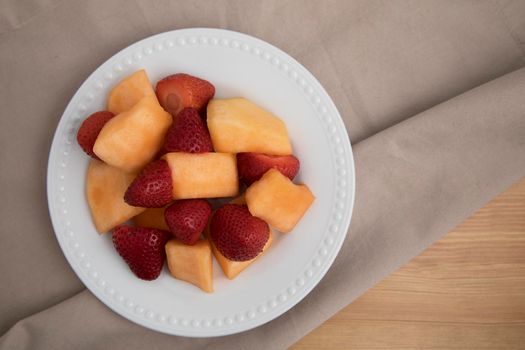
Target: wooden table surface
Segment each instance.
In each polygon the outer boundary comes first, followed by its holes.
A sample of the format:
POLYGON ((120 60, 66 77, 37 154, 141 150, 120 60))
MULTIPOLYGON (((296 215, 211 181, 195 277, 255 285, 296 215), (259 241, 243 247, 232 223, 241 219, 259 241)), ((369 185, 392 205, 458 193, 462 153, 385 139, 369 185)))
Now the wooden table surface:
POLYGON ((509 189, 497 197, 424 252, 384 280, 293 346, 294 350, 307 349, 525 349, 525 177, 509 189))

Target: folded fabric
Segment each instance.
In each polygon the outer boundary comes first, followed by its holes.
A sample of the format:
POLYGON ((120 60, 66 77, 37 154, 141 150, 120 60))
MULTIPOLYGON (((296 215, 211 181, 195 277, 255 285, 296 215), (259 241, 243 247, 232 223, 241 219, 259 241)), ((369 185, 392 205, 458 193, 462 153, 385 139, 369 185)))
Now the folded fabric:
POLYGON ((525 69, 517 69, 525 66, 525 3, 518 1, 443 2, 275 1, 204 2, 92 1, 77 0, 65 2, 34 1, 32 9, 13 0, 0 4, 0 100, 3 105, 0 156, 2 163, 0 186, 4 200, 0 212, 0 267, 1 275, 0 349, 130 349, 155 348, 274 349, 289 346, 441 236, 476 209, 525 174, 525 69), (276 320, 248 332, 222 338, 194 339, 170 336, 144 329, 116 315, 85 289, 65 261, 54 236, 46 207, 45 180, 47 154, 54 130, 64 107, 83 80, 107 57, 136 40, 161 31, 194 26, 226 27, 260 37, 292 54, 318 77, 336 102, 354 143, 357 177, 357 192, 354 216, 346 242, 328 274, 305 300, 276 320))

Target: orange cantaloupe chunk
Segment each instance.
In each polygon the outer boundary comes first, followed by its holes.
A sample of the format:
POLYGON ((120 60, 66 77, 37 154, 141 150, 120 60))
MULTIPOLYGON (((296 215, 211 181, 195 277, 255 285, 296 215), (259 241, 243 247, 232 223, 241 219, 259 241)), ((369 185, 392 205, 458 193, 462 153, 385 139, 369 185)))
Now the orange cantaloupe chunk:
POLYGON ((96 230, 100 233, 104 233, 118 225, 143 212, 145 208, 131 206, 124 202, 124 194, 128 187, 137 175, 124 172, 121 170, 108 165, 98 160, 92 159, 89 164, 86 176, 86 194, 88 203, 96 230))
POLYGON ((262 219, 281 232, 290 232, 301 218, 313 202, 315 197, 306 185, 296 185, 291 180, 275 169, 270 169, 257 181, 252 184, 245 192, 246 203, 251 214, 262 219))
POLYGON ((100 132, 93 147, 94 153, 102 160, 106 163, 121 169, 127 172, 135 172, 139 170, 152 160, 160 149, 164 141, 165 134, 172 122, 172 117, 159 104, 155 95, 143 97, 134 107, 127 111, 117 115, 106 123, 100 132))
POLYGON ((231 99, 213 99, 208 103, 207 110, 207 122, 214 149, 218 152, 236 153, 245 152, 252 152, 263 153, 271 155, 288 155, 292 154, 292 148, 285 123, 281 119, 246 99, 242 98, 233 98, 231 99))
POLYGON ((164 215, 166 207, 161 208, 149 208, 133 218, 133 222, 134 222, 136 226, 144 227, 155 228, 163 230, 170 230, 165 220, 165 216, 164 215))
POLYGON ((246 261, 236 261, 230 260, 223 255, 216 247, 211 239, 209 232, 209 224, 204 231, 204 235, 208 238, 214 255, 223 272, 227 278, 231 280, 235 278, 244 270, 256 260, 271 246, 273 239, 273 234, 271 228, 268 240, 263 248, 262 252, 256 257, 250 260, 246 261))
POLYGON ((154 95, 155 93, 145 70, 142 69, 135 72, 118 83, 110 92, 108 96, 107 106, 107 110, 117 115, 130 109, 144 97, 150 95, 154 95))
POLYGON ((223 153, 195 153, 173 152, 168 153, 164 156, 171 170, 172 177, 173 195, 173 199, 210 198, 229 197, 238 195, 238 178, 235 154, 223 153))
POLYGON ((194 245, 190 246, 183 243, 176 239, 172 239, 166 243, 165 247, 169 271, 173 277, 190 283, 200 288, 204 291, 209 293, 213 292, 213 279, 212 254, 210 245, 207 239, 200 240, 194 245))

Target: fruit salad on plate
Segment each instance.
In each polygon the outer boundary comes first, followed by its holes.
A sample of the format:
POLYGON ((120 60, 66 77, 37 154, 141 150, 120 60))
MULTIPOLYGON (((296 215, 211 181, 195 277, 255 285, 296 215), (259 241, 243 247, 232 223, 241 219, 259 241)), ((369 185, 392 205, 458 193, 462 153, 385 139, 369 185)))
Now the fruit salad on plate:
POLYGON ((112 232, 113 245, 135 276, 144 280, 154 280, 159 276, 165 263, 174 278, 193 284, 206 292, 213 292, 213 261, 214 257, 227 278, 234 279, 271 246, 274 235, 291 232, 316 198, 306 185, 292 182, 300 169, 300 161, 294 155, 285 123, 275 115, 244 98, 214 99, 215 87, 208 81, 183 73, 173 74, 158 81, 154 89, 145 70, 139 70, 121 81, 108 93, 107 110, 95 112, 85 119, 78 130, 77 139, 80 146, 91 159, 87 170, 86 196, 96 230, 100 233, 112 232))

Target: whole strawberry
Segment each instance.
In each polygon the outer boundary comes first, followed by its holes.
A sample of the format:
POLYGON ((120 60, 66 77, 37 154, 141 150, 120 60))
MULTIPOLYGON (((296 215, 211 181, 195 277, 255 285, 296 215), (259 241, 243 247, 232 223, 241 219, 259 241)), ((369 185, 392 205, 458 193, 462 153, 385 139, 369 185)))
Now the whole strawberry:
POLYGON ((260 254, 269 238, 270 233, 268 224, 264 221, 251 215, 246 205, 225 204, 216 211, 213 216, 210 225, 210 231, 211 237, 217 249, 227 258, 234 261, 245 261, 253 259, 260 254))
POLYGON ((103 127, 110 119, 114 117, 114 114, 108 111, 100 111, 92 114, 85 119, 82 123, 77 133, 77 141, 81 148, 90 156, 96 159, 99 159, 93 151, 93 147, 98 136, 100 132, 103 127))
POLYGON ((208 81, 186 74, 181 73, 168 76, 159 81, 156 86, 156 95, 162 107, 174 117, 185 107, 190 107, 196 109, 199 113, 203 113, 208 102, 215 95, 215 87, 208 81))
POLYGON ((114 246, 119 254, 128 265, 133 273, 139 278, 145 280, 155 280, 159 275, 165 262, 165 245, 172 234, 167 231, 151 228, 137 227, 133 227, 125 225, 121 225, 114 229, 112 238, 114 246))
POLYGON ((173 120, 173 122, 166 135, 163 149, 164 153, 171 152, 181 152, 196 153, 213 152, 213 147, 209 133, 201 118, 196 110, 188 107, 183 109, 173 120))
POLYGON ((294 155, 282 156, 273 156, 260 153, 237 153, 237 163, 239 179, 248 186, 262 177, 269 169, 274 168, 276 169, 291 180, 293 180, 300 168, 300 162, 294 155))
POLYGON ((165 209, 165 220, 172 234, 184 244, 193 245, 199 240, 200 236, 207 224, 209 218, 212 212, 211 206, 205 199, 190 199, 173 202, 174 203, 165 209))
POLYGON ((133 206, 152 208, 159 208, 169 204, 172 200, 172 184, 171 171, 166 161, 161 159, 154 161, 144 168, 130 185, 126 191, 124 198, 125 202, 133 206))

